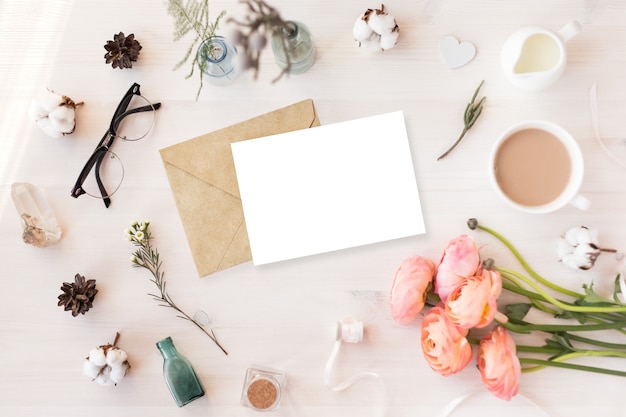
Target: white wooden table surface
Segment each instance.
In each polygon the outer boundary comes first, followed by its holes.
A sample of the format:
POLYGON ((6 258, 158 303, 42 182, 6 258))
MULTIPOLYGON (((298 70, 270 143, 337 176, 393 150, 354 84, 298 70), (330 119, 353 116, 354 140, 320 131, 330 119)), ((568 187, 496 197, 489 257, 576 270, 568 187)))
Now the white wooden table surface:
MULTIPOLYGON (((388 296, 395 269, 404 258, 416 254, 438 260, 448 240, 467 231, 465 221, 473 216, 508 237, 538 271, 573 290, 594 279, 598 289, 607 289, 623 264, 605 254, 590 272, 572 272, 557 262, 556 241, 565 229, 582 224, 599 230, 601 245, 626 250, 626 170, 607 158, 593 135, 588 89, 597 82, 602 134, 613 141, 626 136, 626 25, 626 4, 618 0, 473 0, 390 0, 384 4, 402 27, 398 46, 381 54, 358 49, 351 36, 352 24, 362 11, 380 4, 357 1, 273 1, 284 17, 304 22, 311 30, 317 45, 318 59, 309 72, 270 84, 277 71, 269 50, 263 55, 259 80, 246 73, 228 87, 206 86, 198 102, 194 100, 198 79, 184 80, 186 68, 172 71, 187 43, 173 43, 173 23, 162 1, 1 0, 0 5, 0 283, 0 416, 243 416, 256 414, 238 404, 246 368, 255 363, 285 370, 288 380, 287 394, 275 415, 344 417, 376 415, 379 385, 362 381, 343 393, 333 393, 323 385, 323 368, 333 346, 336 321, 351 315, 365 324, 365 341, 343 347, 337 361, 338 380, 362 371, 378 372, 387 387, 387 416, 437 415, 454 399, 471 392, 485 392, 473 364, 460 374, 445 378, 432 372, 422 357, 419 345, 419 321, 403 327, 391 319, 388 296), (313 98, 323 125, 397 110, 404 110, 427 232, 423 235, 258 267, 247 263, 199 280, 159 155, 159 149, 307 98, 313 98), (582 190, 593 206, 584 213, 569 206, 549 215, 524 215, 503 204, 489 188, 486 165, 489 148, 500 132, 516 121, 538 117, 563 125, 576 137, 584 153, 586 169, 582 190), (144 96, 164 104, 150 138, 125 146, 121 156, 127 174, 109 209, 87 195, 75 200, 68 195, 79 171, 104 131, 119 99, 133 82, 140 82, 144 96), (565 75, 546 91, 531 93, 516 90, 500 72, 499 55, 504 40, 518 27, 537 24, 556 30, 572 19, 579 19, 584 30, 567 45, 569 60, 565 75), (147 271, 130 268, 131 245, 123 239, 123 230, 134 220, 150 219, 172 297, 187 311, 205 310, 229 355, 223 355, 206 336, 145 295, 154 290, 147 271), (43 250, 21 242, 21 227, 10 197, 11 183, 29 181, 46 191, 65 233, 60 244, 43 250), (168 335, 192 362, 205 385, 207 396, 178 410, 162 379, 162 359, 154 344, 168 335), (64 139, 48 139, 26 116, 31 97, 46 87, 86 103, 78 112, 78 129, 64 139), (132 372, 116 387, 101 387, 81 374, 82 361, 92 347, 112 341, 116 331, 121 332, 120 346, 130 354, 132 372), (97 280, 99 292, 92 310, 76 319, 56 305, 61 285, 78 273, 97 280), (133 69, 115 70, 104 64, 104 43, 119 31, 134 32, 144 47, 133 69), (462 130, 462 113, 477 84, 484 78, 487 100, 483 114, 459 147, 444 160, 435 161, 462 130), (479 53, 471 63, 454 71, 445 67, 438 53, 439 40, 450 34, 476 44, 479 53)), ((626 379, 564 370, 545 370, 521 376, 520 394, 553 416, 626 416, 624 394, 626 379)), ((516 267, 506 249, 484 233, 473 234, 485 254, 516 267)), ((243 7, 236 1, 215 0, 210 2, 213 16, 225 8, 231 17, 243 17, 243 7)), ((510 415, 533 415, 529 410, 511 403, 505 410, 510 415)), ((603 363, 626 369, 623 361, 607 360, 603 363)))

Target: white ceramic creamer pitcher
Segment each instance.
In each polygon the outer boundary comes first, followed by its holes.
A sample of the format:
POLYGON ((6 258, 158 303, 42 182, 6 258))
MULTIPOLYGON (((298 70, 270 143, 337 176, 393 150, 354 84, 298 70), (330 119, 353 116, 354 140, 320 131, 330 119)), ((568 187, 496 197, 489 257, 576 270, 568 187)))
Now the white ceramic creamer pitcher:
POLYGON ((541 27, 525 27, 512 34, 503 45, 501 56, 501 64, 506 77, 516 86, 524 90, 533 91, 541 90, 549 86, 559 79, 566 67, 567 57, 565 45, 570 39, 580 32, 581 26, 578 21, 572 20, 556 33, 541 27))

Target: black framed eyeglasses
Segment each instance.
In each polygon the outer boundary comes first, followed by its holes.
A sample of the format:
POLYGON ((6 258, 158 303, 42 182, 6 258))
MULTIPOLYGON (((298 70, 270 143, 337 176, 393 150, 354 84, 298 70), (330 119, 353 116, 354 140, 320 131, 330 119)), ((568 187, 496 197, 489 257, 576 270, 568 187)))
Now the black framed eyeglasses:
POLYGON ((134 83, 125 94, 116 109, 107 131, 98 144, 80 173, 71 193, 72 197, 77 198, 84 194, 103 199, 105 206, 109 207, 111 202, 110 198, 120 187, 124 174, 124 169, 119 158, 111 149, 116 137, 128 141, 134 141, 144 138, 153 128, 156 118, 156 110, 161 107, 161 103, 153 104, 140 94, 140 84, 134 83), (89 174, 94 169, 94 175, 91 179, 89 174), (131 101, 134 105, 131 109, 131 101))

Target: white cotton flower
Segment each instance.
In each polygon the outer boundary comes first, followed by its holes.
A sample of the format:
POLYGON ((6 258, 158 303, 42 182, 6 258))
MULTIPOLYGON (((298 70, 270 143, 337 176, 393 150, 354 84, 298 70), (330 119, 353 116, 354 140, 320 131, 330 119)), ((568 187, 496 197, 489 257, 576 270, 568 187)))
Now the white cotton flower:
POLYGON ((83 373, 94 381, 102 385, 115 385, 121 381, 126 375, 130 367, 127 353, 115 345, 108 344, 92 349, 83 364, 83 373))
POLYGON ((356 21, 353 28, 353 33, 354 39, 360 42, 366 41, 373 33, 373 31, 365 20, 363 20, 361 16, 356 21))
POLYGON ((596 231, 583 226, 571 228, 561 235, 557 246, 557 250, 560 261, 565 265, 573 269, 587 270, 593 267, 596 260, 602 251, 599 247, 596 231))
POLYGON ((110 366, 115 366, 120 365, 124 362, 127 361, 128 357, 125 351, 116 347, 112 347, 114 348, 109 349, 106 356, 106 363, 110 366))
POLYGON ((93 379, 95 379, 98 375, 99 374, 102 367, 95 364, 91 361, 89 359, 85 359, 83 363, 83 373, 87 376, 93 379))
POLYGON ((393 48, 397 42, 399 36, 399 32, 395 31, 397 32, 391 32, 380 37, 380 47, 384 50, 393 48))
POLYGON ((57 138, 73 133, 76 124, 75 119, 75 108, 83 104, 82 102, 76 103, 67 96, 60 95, 50 90, 46 90, 31 102, 29 109, 29 117, 49 136, 57 138))
POLYGON ((96 382, 100 384, 101 385, 111 385, 116 384, 111 380, 110 376, 111 368, 108 366, 104 366, 100 371, 99 373, 94 380, 96 382))
POLYGON ((384 5, 379 9, 367 9, 356 21, 353 27, 353 35, 355 40, 358 41, 359 45, 368 49, 381 50, 385 50, 393 48, 397 42, 399 34, 399 27, 393 17, 384 11, 384 5))
POLYGON ((121 382, 124 378, 129 370, 130 366, 127 362, 123 362, 119 364, 111 367, 109 376, 111 380, 114 384, 121 382))
POLYGON ((103 347, 101 346, 102 347, 95 348, 90 351, 88 357, 89 361, 96 365, 101 367, 105 365, 106 365, 106 355, 103 347))

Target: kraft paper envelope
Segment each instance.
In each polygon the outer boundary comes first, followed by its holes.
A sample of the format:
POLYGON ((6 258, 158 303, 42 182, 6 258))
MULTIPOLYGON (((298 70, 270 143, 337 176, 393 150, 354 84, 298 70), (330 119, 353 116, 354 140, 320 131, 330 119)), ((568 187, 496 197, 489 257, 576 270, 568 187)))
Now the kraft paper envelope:
POLYGON ((417 185, 403 113, 400 111, 318 127, 274 135, 231 144, 254 264, 259 265, 425 233, 417 185))
POLYGON ((251 260, 251 253, 239 190, 232 156, 231 143, 320 125, 313 101, 308 99, 231 126, 161 149, 160 153, 199 276, 202 277, 251 260))

